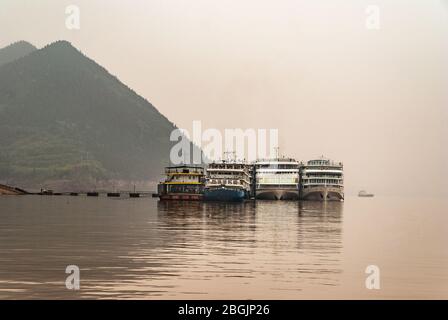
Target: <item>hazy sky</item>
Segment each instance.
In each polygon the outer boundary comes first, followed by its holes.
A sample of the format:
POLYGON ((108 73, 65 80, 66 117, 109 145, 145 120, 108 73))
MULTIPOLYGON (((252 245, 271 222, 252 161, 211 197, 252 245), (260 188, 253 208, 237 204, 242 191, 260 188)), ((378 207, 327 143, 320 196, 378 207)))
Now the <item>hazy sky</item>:
POLYGON ((279 128, 281 153, 302 160, 324 155, 344 162, 347 194, 363 188, 378 194, 448 194, 448 128, 448 0, 396 0, 392 1, 332 0, 325 1, 271 0, 221 0, 69 1, 51 0, 43 1, 0 0, 0 48, 18 40, 26 40, 39 47, 59 39, 66 39, 154 104, 164 114, 179 127, 190 128, 193 120, 202 120, 204 128, 279 128), (70 4, 78 5, 81 11, 81 30, 68 30, 65 26, 65 7, 70 4), (380 9, 380 30, 370 30, 365 27, 367 5, 377 5, 380 9))

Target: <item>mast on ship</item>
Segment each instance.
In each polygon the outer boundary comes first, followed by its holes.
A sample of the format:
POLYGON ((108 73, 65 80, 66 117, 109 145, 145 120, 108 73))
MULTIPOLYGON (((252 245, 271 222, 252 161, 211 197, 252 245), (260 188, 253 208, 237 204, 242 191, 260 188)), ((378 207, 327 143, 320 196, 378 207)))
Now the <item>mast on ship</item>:
POLYGON ((223 154, 224 161, 229 161, 229 162, 233 160, 235 163, 236 161, 236 151, 225 151, 223 154))
POLYGON ((280 154, 279 149, 280 149, 278 146, 274 148, 275 150, 276 155, 275 159, 278 159, 276 160, 280 159, 280 154))

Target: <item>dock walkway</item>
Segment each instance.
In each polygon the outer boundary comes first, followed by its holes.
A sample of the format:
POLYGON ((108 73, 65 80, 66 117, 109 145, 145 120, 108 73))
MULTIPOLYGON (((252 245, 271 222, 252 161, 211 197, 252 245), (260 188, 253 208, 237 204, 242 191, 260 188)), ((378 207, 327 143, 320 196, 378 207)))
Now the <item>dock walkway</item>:
POLYGON ((28 192, 22 189, 15 187, 8 186, 6 185, 0 184, 0 195, 23 195, 28 194, 28 192))

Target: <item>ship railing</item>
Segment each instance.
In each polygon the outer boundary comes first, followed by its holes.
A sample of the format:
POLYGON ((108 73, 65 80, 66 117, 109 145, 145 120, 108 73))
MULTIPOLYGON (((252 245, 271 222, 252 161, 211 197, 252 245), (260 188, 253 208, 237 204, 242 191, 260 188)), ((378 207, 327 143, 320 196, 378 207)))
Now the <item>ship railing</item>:
POLYGON ((204 173, 204 169, 202 168, 165 168, 165 175, 176 175, 174 174, 183 175, 203 175, 204 173))
POLYGON ((299 169, 298 167, 285 168, 267 167, 259 167, 261 168, 257 168, 256 171, 258 173, 285 173, 298 174, 300 170, 299 169))
POLYGON ((307 164, 302 166, 307 167, 343 167, 343 163, 342 162, 328 161, 330 162, 320 163, 314 163, 309 161, 306 163, 307 164))
POLYGON ((241 184, 241 182, 246 182, 244 183, 250 184, 250 181, 246 179, 229 179, 223 178, 225 179, 219 178, 208 178, 206 179, 207 183, 216 184, 241 184))
POLYGON ((277 189, 298 190, 297 191, 299 190, 299 185, 297 184, 257 184, 256 186, 256 190, 269 190, 274 188, 277 189))
POLYGON ((302 180, 305 179, 325 179, 342 180, 343 178, 343 176, 341 175, 333 175, 335 176, 329 175, 320 176, 314 175, 303 175, 301 176, 302 180))
POLYGON ((341 183, 316 183, 312 182, 314 183, 302 183, 301 186, 304 187, 308 187, 319 186, 319 187, 323 186, 332 187, 332 186, 343 187, 343 184, 341 183))
POLYGON ((307 185, 338 185, 342 186, 345 184, 342 182, 325 182, 327 183, 323 182, 307 182, 301 181, 301 183, 300 184, 304 186, 307 185))
POLYGON ((206 187, 216 187, 223 186, 237 188, 245 188, 249 187, 248 185, 238 184, 227 184, 213 183, 210 183, 206 184, 206 187))
POLYGON ((279 182, 272 181, 268 182, 257 182, 256 184, 257 186, 268 185, 299 185, 299 183, 297 182, 291 182, 293 181, 287 182, 279 182))
POLYGON ((237 168, 239 169, 234 168, 230 168, 214 167, 208 167, 206 170, 209 172, 247 172, 247 169, 243 168, 237 168))

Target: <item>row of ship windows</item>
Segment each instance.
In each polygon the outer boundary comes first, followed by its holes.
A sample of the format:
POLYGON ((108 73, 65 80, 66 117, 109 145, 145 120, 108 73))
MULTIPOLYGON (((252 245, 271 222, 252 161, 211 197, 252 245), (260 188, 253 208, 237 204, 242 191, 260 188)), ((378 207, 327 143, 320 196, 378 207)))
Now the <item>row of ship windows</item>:
POLYGON ((224 172, 214 171, 215 172, 211 172, 209 173, 210 177, 212 175, 224 175, 229 176, 227 175, 234 176, 240 176, 244 174, 245 175, 249 175, 248 172, 243 172, 245 173, 239 172, 227 172, 229 171, 224 172))
POLYGON ((298 183, 299 179, 297 178, 289 178, 285 177, 287 178, 258 178, 257 181, 258 184, 269 183, 298 183))
POLYGON ((256 187, 257 190, 264 189, 280 188, 283 189, 298 189, 298 184, 268 184, 270 185, 257 184, 256 187))
POLYGON ((159 185, 158 191, 162 194, 167 193, 188 193, 199 194, 203 193, 203 186, 193 185, 159 185))
POLYGON ((219 165, 221 166, 215 166, 212 164, 211 164, 207 167, 210 169, 232 169, 230 170, 237 169, 244 169, 249 168, 245 165, 233 165, 225 166, 219 165))
POLYGON ((266 176, 273 175, 271 176, 278 175, 286 175, 297 176, 300 174, 297 172, 286 171, 274 172, 267 172, 263 171, 265 172, 258 172, 257 176, 266 176))
POLYGON ((302 183, 328 183, 328 184, 332 183, 336 184, 339 183, 343 183, 343 180, 341 179, 304 179, 303 178, 302 183))
POLYGON ((256 168, 259 169, 268 169, 266 168, 273 169, 298 169, 298 165, 285 165, 281 164, 277 165, 263 164, 265 165, 256 165, 256 168))
POLYGON ((207 181, 209 182, 207 183, 212 184, 237 184, 235 185, 244 184, 250 184, 246 181, 242 180, 224 179, 211 179, 207 181))
POLYGON ((173 176, 172 178, 167 180, 168 182, 173 181, 199 181, 201 178, 197 176, 173 176))
POLYGON ((326 176, 337 177, 341 177, 342 175, 342 173, 341 173, 324 172, 320 173, 307 173, 302 175, 302 176, 307 177, 319 177, 326 176))

